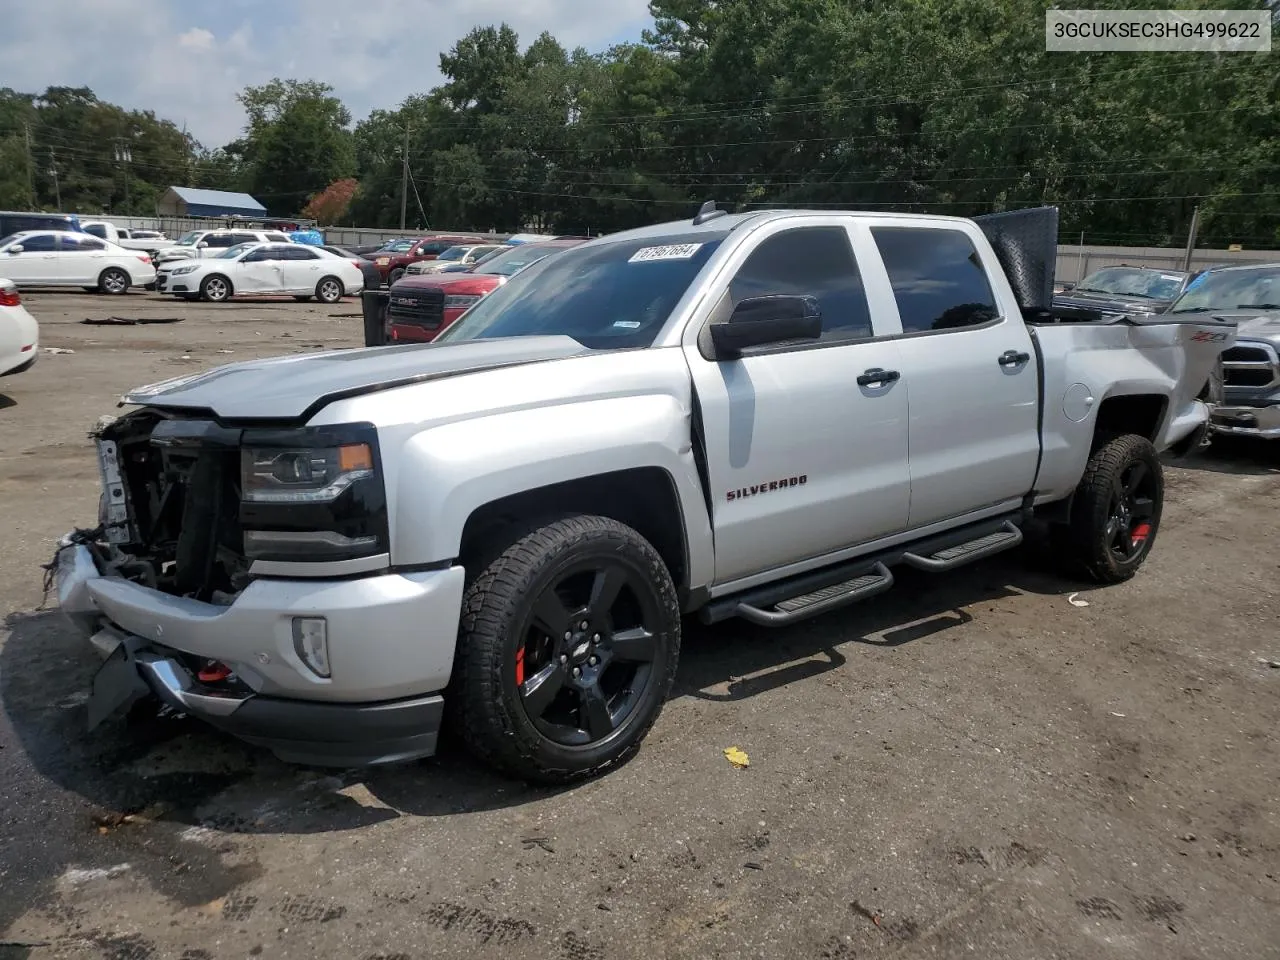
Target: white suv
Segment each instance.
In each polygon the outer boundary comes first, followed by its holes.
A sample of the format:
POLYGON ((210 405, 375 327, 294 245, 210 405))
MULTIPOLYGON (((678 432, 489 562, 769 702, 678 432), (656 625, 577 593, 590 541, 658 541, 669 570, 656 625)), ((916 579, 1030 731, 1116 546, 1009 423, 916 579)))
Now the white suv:
POLYGON ((156 265, 177 260, 216 256, 233 246, 243 243, 292 243, 294 239, 279 231, 214 229, 187 232, 171 245, 159 250, 155 256, 156 265))

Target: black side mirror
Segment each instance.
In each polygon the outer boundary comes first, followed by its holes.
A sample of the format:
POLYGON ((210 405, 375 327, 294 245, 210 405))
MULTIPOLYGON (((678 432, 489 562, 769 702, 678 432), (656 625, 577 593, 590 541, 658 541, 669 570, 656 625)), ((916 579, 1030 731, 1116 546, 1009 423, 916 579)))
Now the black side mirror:
POLYGON ((737 304, 727 322, 714 324, 709 328, 717 359, 733 359, 748 347, 794 340, 817 340, 822 334, 822 319, 820 306, 814 297, 808 296, 777 295, 744 299, 737 304))

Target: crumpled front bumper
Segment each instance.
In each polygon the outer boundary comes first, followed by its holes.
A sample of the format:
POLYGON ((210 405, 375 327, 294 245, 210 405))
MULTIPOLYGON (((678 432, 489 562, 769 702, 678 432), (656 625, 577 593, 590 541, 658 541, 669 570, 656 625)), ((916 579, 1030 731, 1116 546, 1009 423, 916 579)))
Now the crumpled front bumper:
POLYGON ((57 581, 61 609, 107 659, 95 680, 89 710, 92 725, 149 692, 178 711, 194 716, 252 743, 265 746, 286 761, 331 766, 357 766, 406 760, 434 753, 457 634, 463 582, 462 567, 340 580, 255 580, 227 606, 176 597, 117 577, 102 575, 90 549, 67 538, 59 551, 57 581), (324 617, 328 626, 330 678, 317 677, 299 657, 292 642, 292 617, 324 617), (239 682, 234 686, 202 684, 193 672, 192 660, 214 659, 229 666, 239 682))
POLYGON ((1269 439, 1280 439, 1280 402, 1267 405, 1248 405, 1228 402, 1214 408, 1212 414, 1211 427, 1214 433, 1230 435, 1248 436, 1269 439))

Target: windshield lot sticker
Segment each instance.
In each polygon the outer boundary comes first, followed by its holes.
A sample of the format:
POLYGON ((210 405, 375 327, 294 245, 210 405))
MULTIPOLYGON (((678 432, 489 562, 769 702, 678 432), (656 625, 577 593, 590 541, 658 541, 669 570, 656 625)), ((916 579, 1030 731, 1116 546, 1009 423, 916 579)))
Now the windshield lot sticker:
POLYGON ((682 260, 692 258, 703 244, 699 243, 668 245, 641 248, 630 257, 628 262, 648 262, 666 260, 682 260))
POLYGON ((615 328, 628 329, 639 329, 642 325, 640 321, 616 321, 611 325, 615 328))

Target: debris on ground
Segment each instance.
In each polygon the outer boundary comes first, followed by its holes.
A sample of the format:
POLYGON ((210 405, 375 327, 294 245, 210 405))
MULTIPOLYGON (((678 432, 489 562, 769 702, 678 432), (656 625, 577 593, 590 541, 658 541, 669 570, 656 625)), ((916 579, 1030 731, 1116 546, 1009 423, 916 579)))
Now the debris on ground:
POLYGON ((554 848, 551 844, 549 838, 543 837, 532 837, 522 839, 522 843, 526 850, 531 850, 536 847, 543 850, 548 853, 555 853, 554 848))
POLYGON ((1280 660, 1264 657, 1259 657, 1258 662, 1272 669, 1280 669, 1280 660))
POLYGON ((153 318, 149 317, 131 318, 112 316, 104 318, 87 318, 81 321, 82 324, 95 325, 128 325, 151 324, 163 324, 180 322, 185 318, 179 317, 171 317, 153 318))
POLYGON ((1079 595, 1078 593, 1074 593, 1068 596, 1068 601, 1072 606, 1079 607, 1087 607, 1091 604, 1087 600, 1077 599, 1079 595))
POLYGON ((723 752, 727 760, 736 767, 741 768, 747 768, 750 764, 749 757, 744 751, 734 745, 733 747, 725 748, 723 752))
POLYGON ((68 355, 76 353, 71 349, 55 347, 44 347, 43 351, 48 354, 57 355, 68 355))

